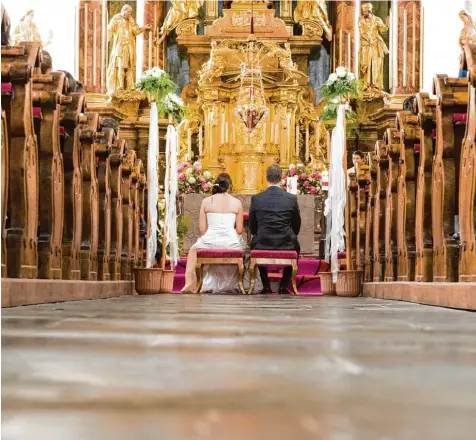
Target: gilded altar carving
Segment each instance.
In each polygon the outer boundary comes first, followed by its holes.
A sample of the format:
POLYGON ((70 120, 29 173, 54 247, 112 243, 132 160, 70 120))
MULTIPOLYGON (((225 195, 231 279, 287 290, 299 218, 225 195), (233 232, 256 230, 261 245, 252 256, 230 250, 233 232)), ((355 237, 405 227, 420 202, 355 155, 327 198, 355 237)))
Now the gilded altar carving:
POLYGON ((254 26, 264 26, 266 23, 266 17, 264 13, 251 13, 251 11, 244 11, 232 15, 232 26, 251 26, 251 18, 253 17, 254 26))
POLYGON ((178 36, 186 36, 197 35, 197 27, 199 23, 199 19, 187 19, 180 23, 177 27, 176 32, 178 36))
POLYGON ((172 6, 167 13, 163 25, 160 30, 160 38, 158 43, 160 44, 170 32, 186 20, 190 19, 194 19, 199 16, 199 9, 204 5, 204 0, 171 0, 172 6))
POLYGON ((300 24, 303 29, 303 35, 313 38, 322 36, 324 31, 328 40, 332 40, 332 27, 329 21, 328 17, 326 1, 324 0, 298 0, 294 13, 294 22, 300 24))

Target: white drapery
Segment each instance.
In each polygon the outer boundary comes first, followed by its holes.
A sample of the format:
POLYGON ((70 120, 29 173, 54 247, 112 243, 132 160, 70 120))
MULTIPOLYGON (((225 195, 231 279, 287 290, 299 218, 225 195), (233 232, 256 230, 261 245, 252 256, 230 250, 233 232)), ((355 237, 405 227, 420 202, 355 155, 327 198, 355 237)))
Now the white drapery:
POLYGON ((333 284, 337 282, 338 270, 338 251, 345 251, 345 211, 347 184, 346 173, 343 168, 343 157, 345 150, 345 105, 340 105, 338 109, 336 125, 332 132, 330 159, 329 182, 328 198, 325 203, 326 229, 326 250, 325 255, 328 262, 330 257, 333 284))
POLYGON ((158 217, 158 177, 157 173, 158 161, 159 133, 157 104, 152 101, 150 112, 149 138, 148 151, 147 181, 148 193, 148 209, 150 230, 147 242, 147 248, 146 267, 150 268, 154 265, 157 249, 158 217))
POLYGON ((164 189, 166 205, 165 223, 165 231, 166 243, 169 248, 171 270, 176 267, 178 260, 177 216, 176 213, 176 196, 178 187, 177 170, 177 131, 173 124, 169 124, 167 129, 166 146, 166 172, 164 189))

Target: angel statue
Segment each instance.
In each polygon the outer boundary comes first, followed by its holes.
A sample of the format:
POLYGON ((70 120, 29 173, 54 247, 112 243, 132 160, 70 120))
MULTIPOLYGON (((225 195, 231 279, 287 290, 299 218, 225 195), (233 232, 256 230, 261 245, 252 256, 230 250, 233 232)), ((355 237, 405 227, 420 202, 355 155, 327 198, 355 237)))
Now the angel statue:
POLYGON ((43 45, 41 36, 36 25, 33 21, 34 15, 34 11, 30 9, 23 16, 20 20, 19 24, 15 28, 12 37, 12 41, 13 45, 17 46, 22 42, 38 42, 42 47, 43 45))
POLYGON ((305 21, 317 22, 321 26, 325 33, 328 40, 332 41, 332 27, 329 21, 328 16, 326 2, 325 0, 297 0, 297 4, 294 13, 294 22, 301 24, 305 21))
POLYGON ((200 9, 204 3, 204 0, 171 0, 172 5, 167 14, 164 20, 163 26, 160 30, 160 37, 158 43, 159 45, 164 40, 166 36, 182 22, 185 20, 198 17, 200 9))

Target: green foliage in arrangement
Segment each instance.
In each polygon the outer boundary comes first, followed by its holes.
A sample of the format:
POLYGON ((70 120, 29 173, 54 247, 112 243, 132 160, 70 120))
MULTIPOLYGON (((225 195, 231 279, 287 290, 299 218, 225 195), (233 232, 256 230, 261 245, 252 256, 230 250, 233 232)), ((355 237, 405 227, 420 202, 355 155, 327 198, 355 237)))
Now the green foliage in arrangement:
POLYGON ((164 117, 167 115, 171 115, 179 122, 184 116, 186 107, 184 103, 181 98, 174 93, 170 93, 158 102, 157 106, 158 112, 160 117, 164 117))
POLYGON ((346 105, 346 119, 349 121, 357 121, 357 115, 352 109, 349 103, 352 100, 359 100, 360 98, 362 86, 360 82, 356 79, 354 74, 343 67, 338 67, 335 73, 331 74, 325 84, 321 85, 321 94, 326 100, 326 104, 320 116, 320 119, 325 120, 337 119, 337 109, 341 103, 346 105))
POLYGON ((149 99, 158 103, 168 95, 175 92, 178 88, 169 75, 163 70, 156 67, 145 72, 144 73, 141 78, 136 84, 136 90, 142 91, 147 94, 149 99))

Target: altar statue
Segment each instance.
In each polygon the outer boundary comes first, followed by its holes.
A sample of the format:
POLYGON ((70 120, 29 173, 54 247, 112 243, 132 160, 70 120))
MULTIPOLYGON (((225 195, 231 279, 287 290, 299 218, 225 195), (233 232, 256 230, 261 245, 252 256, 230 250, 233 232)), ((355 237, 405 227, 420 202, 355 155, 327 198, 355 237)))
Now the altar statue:
POLYGON ((34 10, 28 10, 25 14, 20 20, 19 24, 15 28, 12 37, 12 44, 16 46, 23 42, 38 42, 42 47, 43 45, 41 36, 36 25, 33 21, 34 15, 34 10))
POLYGON ((372 12, 373 6, 369 3, 362 4, 362 15, 359 20, 360 41, 359 60, 359 77, 364 83, 365 90, 381 91, 383 88, 383 65, 385 56, 389 51, 380 33, 387 32, 388 26, 378 17, 374 16, 372 12))
POLYGON ((158 42, 160 44, 168 34, 182 22, 187 19, 198 17, 200 7, 204 4, 204 0, 171 0, 172 5, 167 14, 164 20, 163 26, 160 30, 160 38, 158 42))
POLYGON ((464 44, 469 43, 476 44, 476 25, 468 11, 463 10, 459 12, 459 16, 462 21, 464 26, 460 33, 459 42, 461 48, 460 63, 460 68, 459 77, 467 77, 464 49, 464 44))
POLYGON ((109 95, 118 90, 133 90, 135 84, 136 66, 136 37, 143 32, 151 29, 152 25, 146 25, 141 28, 137 25, 132 15, 132 7, 126 4, 122 8, 120 13, 115 15, 111 20, 108 26, 107 33, 107 38, 108 42, 112 42, 112 47, 107 72, 107 87, 109 95))
POLYGON ((301 22, 305 20, 317 22, 323 29, 328 40, 332 41, 332 27, 329 21, 328 16, 326 2, 325 0, 297 0, 297 5, 294 11, 294 22, 301 24, 301 22))

